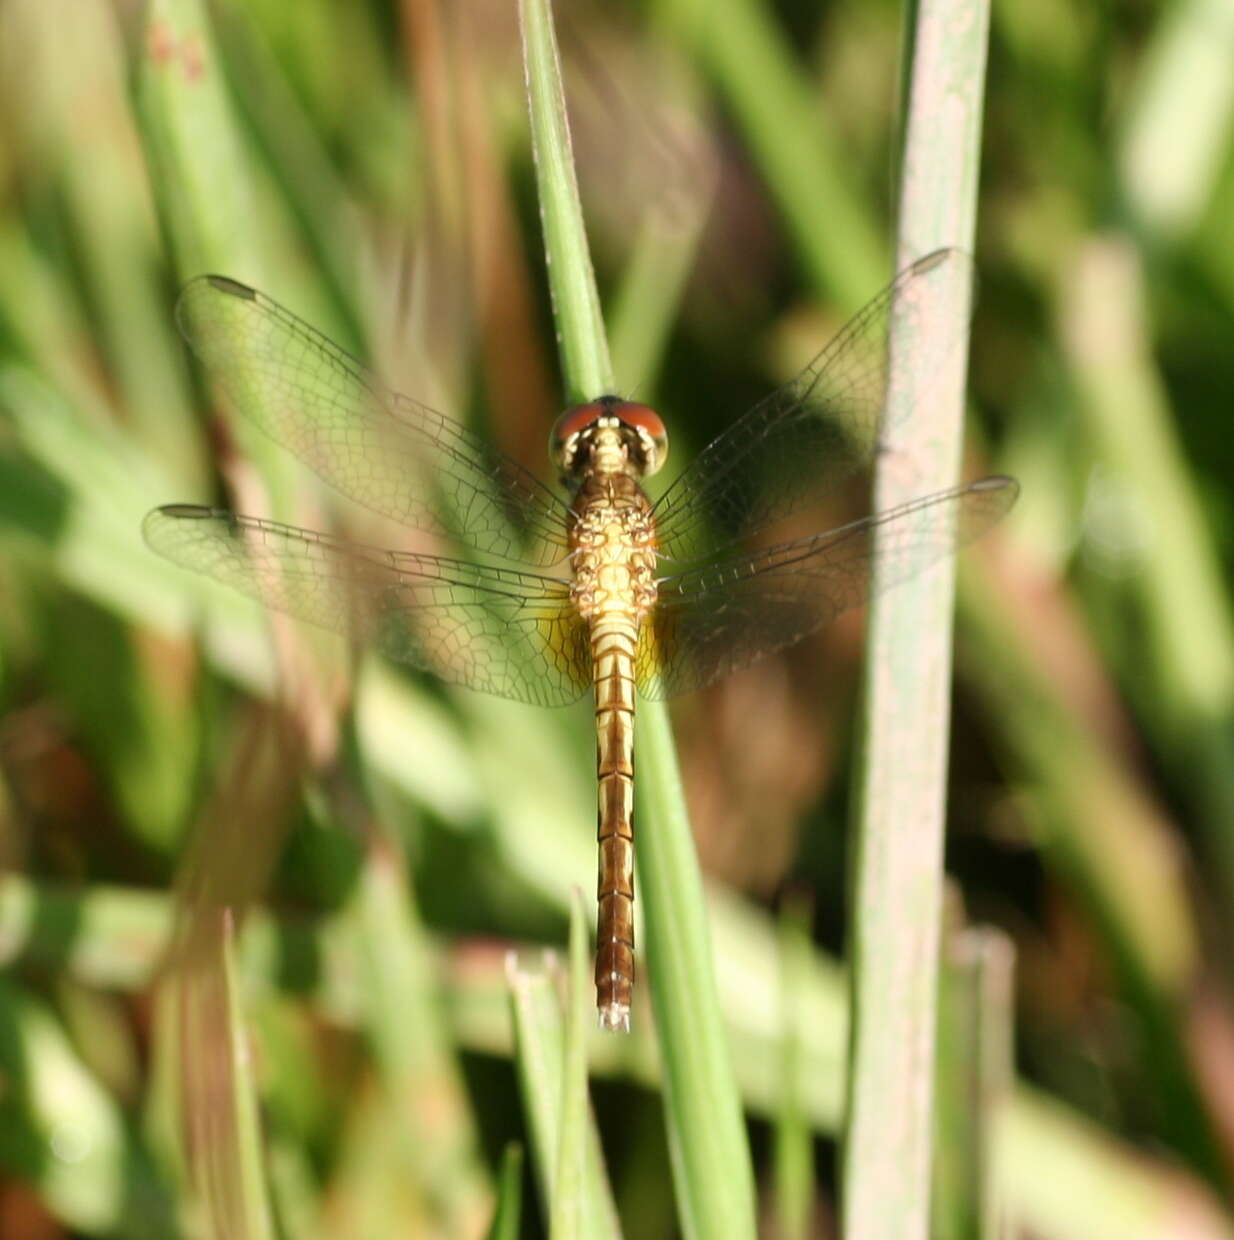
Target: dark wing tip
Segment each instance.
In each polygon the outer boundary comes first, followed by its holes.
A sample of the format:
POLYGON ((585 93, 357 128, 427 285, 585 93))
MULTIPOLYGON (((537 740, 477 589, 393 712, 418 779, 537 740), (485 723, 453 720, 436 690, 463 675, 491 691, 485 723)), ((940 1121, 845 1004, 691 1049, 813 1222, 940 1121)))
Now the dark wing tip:
POLYGON ((147 514, 142 523, 143 535, 148 544, 158 550, 163 539, 171 529, 178 528, 168 523, 189 520, 216 519, 229 515, 227 510, 186 503, 173 503, 154 508, 147 514))
POLYGON ((218 515, 218 510, 207 506, 184 503, 174 503, 160 506, 154 511, 160 514, 177 518, 188 518, 199 519, 210 518, 218 515))
POLYGON ((224 293, 248 300, 255 300, 257 295, 254 289, 229 277, 214 274, 210 274, 204 277, 211 286, 224 293))

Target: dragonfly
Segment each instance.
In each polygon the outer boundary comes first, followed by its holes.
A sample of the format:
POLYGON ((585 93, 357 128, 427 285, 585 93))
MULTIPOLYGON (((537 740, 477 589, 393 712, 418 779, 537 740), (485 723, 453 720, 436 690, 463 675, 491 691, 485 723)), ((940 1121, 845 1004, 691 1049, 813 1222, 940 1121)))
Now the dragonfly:
MULTIPOLYGON (((796 376, 728 425, 652 503, 642 483, 665 464, 669 440, 663 418, 647 405, 605 393, 564 410, 551 430, 549 450, 563 487, 556 491, 459 423, 389 388, 361 362, 266 295, 225 276, 202 275, 185 286, 177 306, 178 325, 210 375, 240 412, 345 496, 428 537, 428 549, 386 549, 214 507, 177 503, 152 510, 142 526, 148 546, 176 564, 208 575, 278 610, 350 636, 450 683, 545 707, 562 706, 593 690, 598 772, 598 916, 595 979, 599 1024, 606 1030, 628 1030, 634 979, 634 720, 637 694, 660 699, 695 690, 803 639, 869 598, 876 551, 879 589, 907 580, 987 530, 1013 506, 1019 485, 1007 476, 988 476, 807 536, 769 542, 766 535, 870 465, 884 443, 887 390, 896 380, 888 327, 897 316, 924 330, 966 273, 967 256, 944 249, 907 267, 796 376)), ((924 393, 953 356, 959 332, 928 332, 917 358, 924 393)))

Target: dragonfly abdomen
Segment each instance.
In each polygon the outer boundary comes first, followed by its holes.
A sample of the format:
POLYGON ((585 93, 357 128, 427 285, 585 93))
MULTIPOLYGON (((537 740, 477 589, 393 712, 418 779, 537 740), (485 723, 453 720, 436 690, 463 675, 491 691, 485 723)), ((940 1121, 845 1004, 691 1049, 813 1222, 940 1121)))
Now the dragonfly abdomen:
POLYGON ((633 792, 634 649, 637 638, 637 622, 629 614, 600 616, 592 626, 592 643, 595 672, 598 791, 598 843, 599 849, 597 950, 594 976, 601 1027, 621 1031, 629 1029, 629 1008, 634 979, 633 792))

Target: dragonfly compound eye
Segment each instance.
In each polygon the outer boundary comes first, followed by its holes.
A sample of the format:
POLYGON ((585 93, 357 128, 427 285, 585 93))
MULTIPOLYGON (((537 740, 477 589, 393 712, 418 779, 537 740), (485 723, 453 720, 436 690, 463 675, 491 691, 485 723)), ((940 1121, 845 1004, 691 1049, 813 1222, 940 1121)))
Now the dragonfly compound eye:
POLYGON ((598 399, 571 407, 559 417, 550 436, 549 455, 566 479, 576 475, 588 465, 588 446, 600 427, 619 428, 628 449, 630 461, 639 477, 655 473, 663 464, 668 452, 668 437, 663 421, 650 407, 613 396, 603 396, 598 399))
POLYGON ((623 401, 616 404, 611 411, 624 425, 635 433, 642 475, 649 476, 662 467, 668 454, 668 438, 666 428, 659 414, 649 407, 641 404, 623 401))
POLYGON ((581 464, 580 449, 585 435, 605 413, 599 400, 573 406, 565 411, 556 421, 550 434, 549 447, 550 458, 560 471, 563 477, 567 478, 574 474, 581 464))

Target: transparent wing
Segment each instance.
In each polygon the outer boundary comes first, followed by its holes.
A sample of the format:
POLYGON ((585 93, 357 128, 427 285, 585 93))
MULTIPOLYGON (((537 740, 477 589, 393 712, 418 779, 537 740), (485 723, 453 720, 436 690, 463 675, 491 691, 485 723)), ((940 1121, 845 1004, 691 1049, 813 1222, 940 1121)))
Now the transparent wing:
MULTIPOLYGON (((704 559, 711 550, 762 529, 823 496, 871 461, 878 447, 888 375, 888 324, 892 313, 925 322, 971 281, 971 260, 961 251, 940 249, 905 269, 888 287, 855 316, 796 378, 773 392, 712 441, 669 487, 655 506, 659 547, 664 557, 685 563, 704 559)), ((960 333, 932 333, 919 360, 924 378, 936 373, 959 344, 960 333)))
POLYGON ((576 700, 592 681, 586 627, 570 604, 568 583, 530 573, 348 543, 295 527, 200 506, 177 504, 155 509, 144 521, 143 532, 150 547, 176 564, 212 577, 276 609, 376 646, 393 659, 430 671, 452 683, 538 705, 557 706, 576 700))
POLYGON ((662 579, 655 611, 641 632, 636 662, 637 683, 644 696, 662 698, 696 689, 791 644, 832 622, 840 613, 863 604, 871 593, 870 570, 876 542, 884 557, 884 586, 899 584, 983 533, 1012 507, 1020 489, 1014 479, 994 475, 960 488, 934 494, 819 535, 758 551, 662 579))
POLYGON ((385 387, 353 357, 265 295, 226 277, 207 275, 187 284, 177 304, 177 319, 184 334, 213 377, 247 418, 299 457, 326 482, 363 505, 409 525, 457 538, 481 553, 542 566, 560 561, 566 545, 566 506, 521 466, 492 450, 454 421, 385 387))

